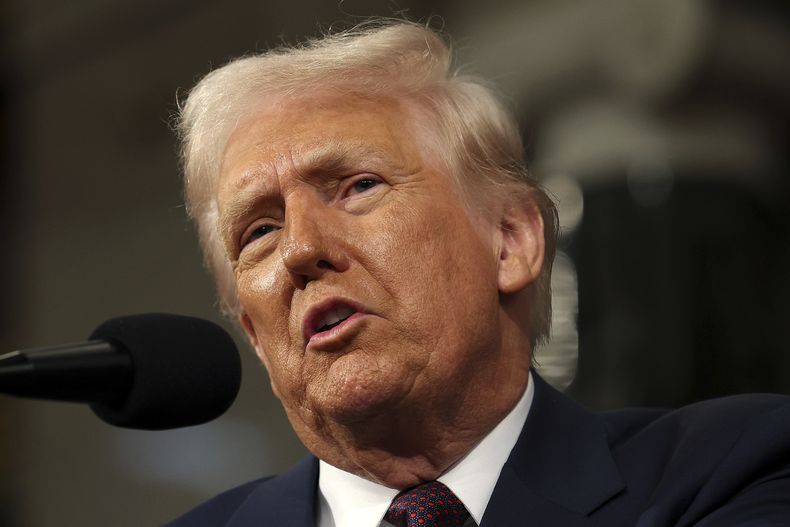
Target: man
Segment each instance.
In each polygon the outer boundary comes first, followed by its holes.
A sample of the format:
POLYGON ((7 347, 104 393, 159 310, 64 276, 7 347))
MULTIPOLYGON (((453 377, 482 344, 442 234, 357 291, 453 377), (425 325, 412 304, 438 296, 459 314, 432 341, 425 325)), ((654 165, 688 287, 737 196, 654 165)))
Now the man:
POLYGON ((270 375, 271 384, 295 430, 312 455, 285 474, 232 489, 173 522, 173 526, 240 526, 519 525, 790 525, 790 402, 779 395, 707 402, 675 412, 628 411, 600 417, 584 411, 530 372, 532 350, 547 335, 550 316, 549 277, 556 236, 556 214, 550 200, 526 174, 517 126, 490 91, 474 80, 451 72, 449 50, 438 35, 409 22, 372 24, 304 45, 237 60, 206 76, 190 94, 182 114, 187 201, 225 307, 239 322, 270 375))

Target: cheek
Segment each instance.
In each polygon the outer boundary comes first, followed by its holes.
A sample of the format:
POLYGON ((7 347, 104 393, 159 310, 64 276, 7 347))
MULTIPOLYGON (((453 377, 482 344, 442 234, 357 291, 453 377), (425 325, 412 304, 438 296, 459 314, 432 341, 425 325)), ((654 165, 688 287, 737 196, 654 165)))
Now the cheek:
POLYGON ((435 346, 438 339, 459 338, 454 335, 464 330, 472 330, 474 325, 493 323, 489 316, 497 312, 498 296, 496 285, 496 260, 490 243, 484 239, 484 231, 475 227, 459 206, 447 207, 426 206, 421 209, 407 211, 378 224, 389 226, 372 237, 370 246, 378 257, 370 256, 370 262, 384 287, 403 310, 405 317, 398 326, 409 332, 414 340, 430 341, 435 346))
POLYGON ((284 276, 280 276, 276 270, 261 264, 237 274, 237 286, 240 303, 249 320, 258 343, 257 352, 270 374, 273 381, 281 377, 282 373, 296 368, 293 355, 288 353, 291 341, 289 330, 289 303, 283 288, 287 281, 284 276))
POLYGON ((258 338, 270 340, 278 334, 277 329, 283 323, 276 315, 284 313, 280 307, 281 303, 278 299, 277 282, 277 272, 262 265, 238 273, 236 283, 240 303, 256 331, 258 338))

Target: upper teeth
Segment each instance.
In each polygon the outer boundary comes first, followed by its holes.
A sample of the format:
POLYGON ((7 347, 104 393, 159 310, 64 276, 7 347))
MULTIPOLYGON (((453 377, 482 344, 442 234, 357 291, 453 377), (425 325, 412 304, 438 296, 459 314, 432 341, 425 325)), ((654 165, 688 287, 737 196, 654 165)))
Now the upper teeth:
POLYGON ((334 324, 348 317, 356 311, 354 309, 346 306, 341 306, 333 309, 324 314, 324 316, 320 320, 317 329, 334 324))

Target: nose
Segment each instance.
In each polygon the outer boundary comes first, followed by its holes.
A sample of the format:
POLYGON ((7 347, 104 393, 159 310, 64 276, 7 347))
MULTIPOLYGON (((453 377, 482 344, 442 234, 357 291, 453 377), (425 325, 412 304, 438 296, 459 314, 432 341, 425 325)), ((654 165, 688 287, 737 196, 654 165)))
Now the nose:
POLYGON ((349 265, 337 234, 338 230, 337 219, 330 208, 319 200, 297 198, 287 204, 285 222, 283 229, 280 246, 281 259, 291 281, 296 288, 303 289, 310 281, 318 279, 330 272, 344 272, 349 265))

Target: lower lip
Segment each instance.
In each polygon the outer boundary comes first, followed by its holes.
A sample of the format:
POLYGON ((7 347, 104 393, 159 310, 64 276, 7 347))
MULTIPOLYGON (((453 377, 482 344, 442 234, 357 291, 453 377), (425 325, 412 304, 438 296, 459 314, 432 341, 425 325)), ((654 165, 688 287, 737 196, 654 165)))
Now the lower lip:
POLYGON ((323 350, 344 343, 346 339, 352 336, 355 329, 359 324, 368 314, 360 312, 356 312, 340 323, 328 330, 312 335, 307 344, 307 349, 323 350))

